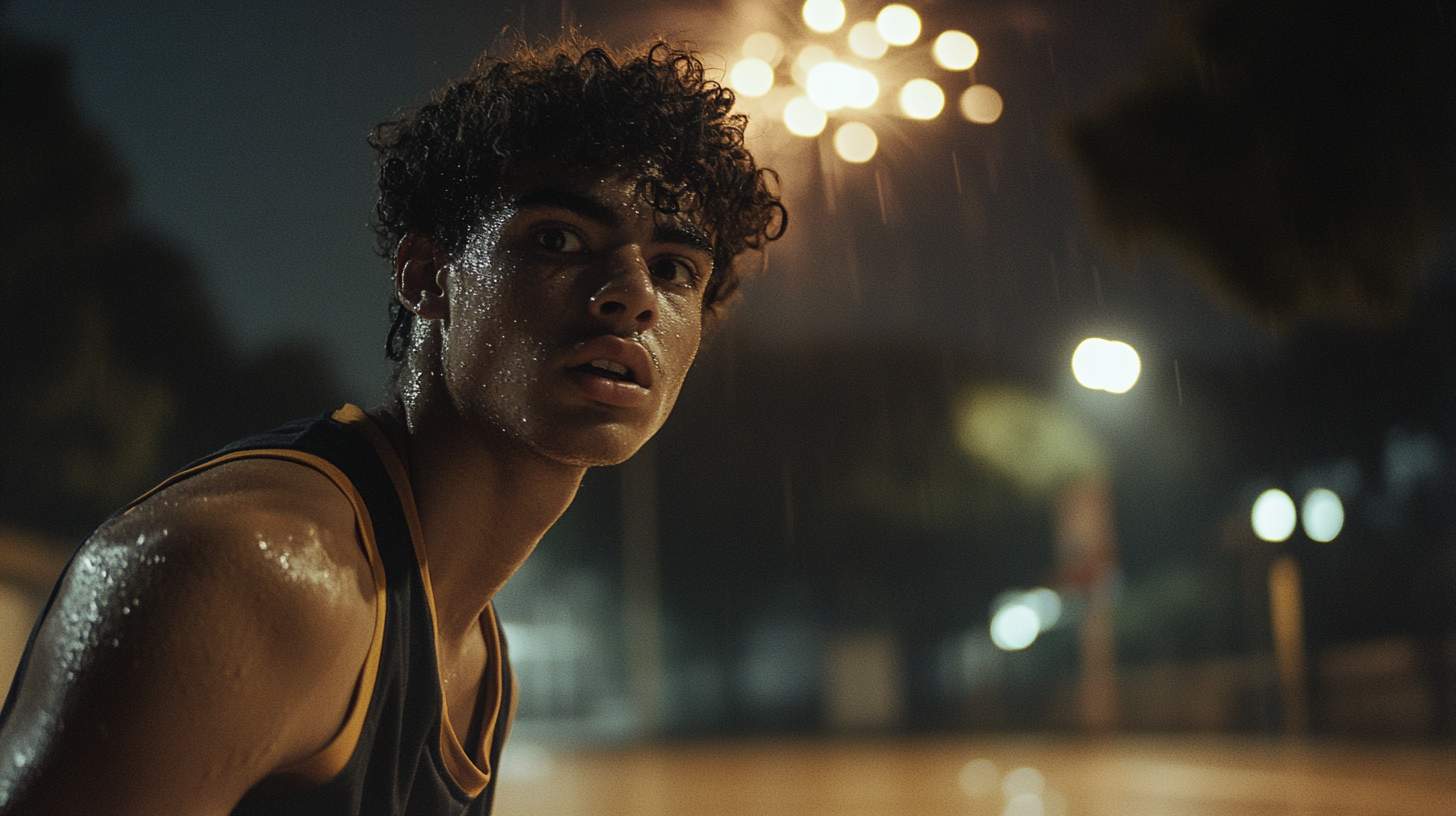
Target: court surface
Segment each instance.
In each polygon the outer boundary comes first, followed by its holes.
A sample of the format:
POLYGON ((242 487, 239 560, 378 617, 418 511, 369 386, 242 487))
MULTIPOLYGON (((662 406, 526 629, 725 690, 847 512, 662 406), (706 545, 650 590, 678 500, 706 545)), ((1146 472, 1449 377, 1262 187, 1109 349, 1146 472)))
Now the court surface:
POLYGON ((495 812, 501 816, 570 816, 574 814, 653 816, 846 816, 850 814, 912 814, 916 816, 1256 816, 1294 814, 1314 816, 1453 816, 1456 812, 1456 749, 1372 744, 1291 743, 1247 738, 1179 737, 1118 737, 1101 739, 1035 737, 699 742, 571 752, 544 750, 525 742, 508 749, 495 812))

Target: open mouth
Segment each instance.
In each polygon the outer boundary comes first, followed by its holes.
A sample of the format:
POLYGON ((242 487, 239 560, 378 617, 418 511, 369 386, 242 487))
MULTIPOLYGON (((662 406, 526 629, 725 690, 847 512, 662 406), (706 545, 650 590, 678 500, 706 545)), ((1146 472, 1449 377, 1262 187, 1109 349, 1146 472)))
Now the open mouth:
POLYGON ((620 382, 636 383, 636 379, 627 367, 618 363, 602 359, 591 361, 573 369, 620 382))

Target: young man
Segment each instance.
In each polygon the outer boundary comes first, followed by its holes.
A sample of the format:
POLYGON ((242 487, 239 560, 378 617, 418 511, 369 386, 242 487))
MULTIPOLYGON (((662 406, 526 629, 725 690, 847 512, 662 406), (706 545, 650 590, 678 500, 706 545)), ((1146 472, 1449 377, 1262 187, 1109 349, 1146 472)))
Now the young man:
POLYGON ((514 699, 511 674, 491 600, 571 501, 586 467, 620 462, 634 453, 665 421, 693 359, 705 324, 737 286, 734 258, 783 232, 785 210, 743 144, 744 120, 694 56, 661 44, 625 61, 572 43, 547 53, 522 49, 510 59, 483 58, 471 74, 372 135, 381 163, 376 228, 394 269, 395 319, 387 347, 400 366, 388 399, 369 413, 353 407, 239 442, 170 479, 101 526, 74 556, 33 638, 6 705, 0 741, 0 809, 7 813, 486 813, 514 699))

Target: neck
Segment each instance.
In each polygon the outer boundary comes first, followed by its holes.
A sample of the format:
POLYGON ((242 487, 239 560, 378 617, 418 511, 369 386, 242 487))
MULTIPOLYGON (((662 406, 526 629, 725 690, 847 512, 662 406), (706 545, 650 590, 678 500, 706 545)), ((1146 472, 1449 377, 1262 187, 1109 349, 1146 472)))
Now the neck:
POLYGON ((482 431, 452 409, 448 400, 404 400, 394 393, 369 414, 378 422, 405 463, 420 518, 440 636, 448 640, 462 639, 475 631, 486 605, 532 552, 540 539, 571 503, 586 469, 547 459, 514 440, 482 431))

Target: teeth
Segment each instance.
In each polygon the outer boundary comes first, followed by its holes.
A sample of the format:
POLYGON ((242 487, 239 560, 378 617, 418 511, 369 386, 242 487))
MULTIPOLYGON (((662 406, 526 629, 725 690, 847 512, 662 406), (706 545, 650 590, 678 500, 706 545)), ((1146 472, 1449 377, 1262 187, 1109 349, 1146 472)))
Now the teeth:
POLYGON ((622 376, 629 375, 629 370, 623 365, 607 360, 595 360, 590 363, 592 367, 606 370, 622 376))

